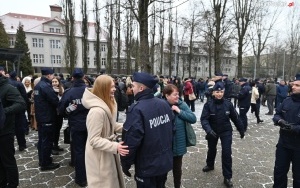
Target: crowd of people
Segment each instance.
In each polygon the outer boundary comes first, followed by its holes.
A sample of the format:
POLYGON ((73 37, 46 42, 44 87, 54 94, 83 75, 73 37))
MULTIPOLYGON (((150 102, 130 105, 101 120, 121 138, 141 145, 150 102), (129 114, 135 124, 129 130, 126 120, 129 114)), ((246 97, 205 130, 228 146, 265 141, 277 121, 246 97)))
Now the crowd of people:
POLYGON ((0 128, 0 187, 17 187, 19 183, 18 170, 15 157, 14 140, 15 134, 19 151, 23 152, 27 148, 25 136, 30 128, 38 132, 38 141, 37 145, 40 171, 45 171, 59 168, 61 164, 53 162, 53 156, 58 155, 64 150, 58 143, 64 117, 68 120, 71 152, 71 160, 69 164, 75 168, 75 183, 80 186, 116 188, 125 188, 124 175, 131 177, 130 168, 134 165, 135 172, 134 179, 138 188, 164 188, 167 178, 167 174, 172 170, 174 188, 181 188, 183 157, 187 152, 187 140, 186 123, 195 124, 199 115, 202 127, 206 133, 206 138, 208 145, 206 164, 201 171, 206 173, 214 169, 218 140, 221 141, 223 183, 227 187, 233 187, 232 178, 232 139, 233 133, 232 122, 235 126, 242 140, 248 127, 247 114, 249 110, 255 114, 257 125, 263 122, 260 116, 260 106, 267 104, 269 112, 265 115, 274 115, 273 120, 275 125, 280 127, 279 140, 276 148, 276 158, 274 170, 274 187, 287 187, 287 175, 291 161, 293 165, 293 187, 300 187, 300 74, 296 75, 295 79, 287 84, 283 80, 278 83, 271 79, 258 79, 250 80, 243 78, 229 80, 228 75, 219 73, 212 78, 202 79, 186 78, 182 80, 177 77, 170 77, 156 76, 143 72, 135 72, 132 76, 122 77, 111 75, 100 75, 94 79, 85 76, 81 69, 75 68, 69 80, 65 80, 62 74, 56 75, 52 69, 46 68, 41 70, 41 77, 24 77, 21 81, 14 70, 8 74, 0 66, 0 116, 5 118, 4 123, 0 128), (205 103, 201 114, 195 114, 195 100, 205 103), (126 111, 126 119, 124 123, 118 122, 119 111, 126 111))

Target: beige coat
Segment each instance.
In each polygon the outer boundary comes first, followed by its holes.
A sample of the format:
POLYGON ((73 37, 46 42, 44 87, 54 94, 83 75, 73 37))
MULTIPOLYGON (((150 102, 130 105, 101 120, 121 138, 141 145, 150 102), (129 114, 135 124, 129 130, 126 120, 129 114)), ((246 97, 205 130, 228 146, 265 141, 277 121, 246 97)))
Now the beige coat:
POLYGON ((252 104, 256 104, 256 101, 259 97, 259 93, 257 88, 256 87, 252 87, 251 104, 252 102, 252 104))
POLYGON ((88 136, 86 144, 85 159, 86 171, 88 186, 90 188, 125 188, 125 184, 120 164, 119 154, 118 156, 117 152, 117 147, 118 143, 113 141, 108 140, 107 138, 112 135, 112 132, 122 132, 122 123, 116 123, 116 118, 117 110, 112 114, 104 101, 96 96, 90 92, 87 88, 83 94, 82 103, 85 108, 90 109, 87 118, 86 123, 88 132, 88 136), (113 126, 113 130, 111 130, 111 122, 113 126))

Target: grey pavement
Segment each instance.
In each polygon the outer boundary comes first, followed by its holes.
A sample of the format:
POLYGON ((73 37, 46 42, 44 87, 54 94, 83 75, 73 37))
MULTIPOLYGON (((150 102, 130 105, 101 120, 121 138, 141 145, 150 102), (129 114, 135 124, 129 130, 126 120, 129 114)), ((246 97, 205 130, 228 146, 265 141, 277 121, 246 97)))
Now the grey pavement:
MULTIPOLYGON (((248 111, 248 120, 249 126, 244 139, 240 139, 239 134, 234 127, 232 148, 233 168, 233 181, 234 187, 253 188, 271 188, 273 183, 273 172, 275 157, 275 152, 278 136, 279 128, 274 126, 272 120, 272 116, 263 115, 267 112, 267 107, 261 106, 261 118, 265 121, 261 124, 256 125, 256 117, 248 111)), ((78 187, 74 182, 74 169, 68 165, 70 158, 70 154, 69 145, 63 143, 63 135, 61 131, 60 145, 65 150, 57 156, 53 156, 53 160, 60 163, 61 167, 53 171, 47 171, 41 172, 38 166, 38 155, 36 147, 34 145, 37 141, 37 131, 31 131, 26 138, 28 148, 22 152, 18 151, 17 143, 15 142, 16 153, 15 157, 17 161, 19 171, 20 181, 19 187, 29 187, 33 188, 52 187, 78 187)), ((197 145, 193 147, 188 147, 188 153, 184 155, 183 162, 182 188, 219 188, 224 187, 221 164, 221 154, 220 141, 218 145, 218 151, 214 170, 207 173, 202 172, 202 169, 205 165, 207 149, 207 143, 205 139, 205 133, 201 127, 199 120, 203 107, 203 103, 196 101, 196 114, 198 121, 193 125, 197 136, 197 145)), ((133 178, 125 177, 127 188, 135 188, 135 182, 133 178)), ((172 172, 169 172, 168 179, 166 184, 167 188, 173 187, 173 181, 172 172)), ((125 118, 125 113, 120 113, 120 122, 124 122, 125 118)), ((289 187, 292 187, 292 175, 289 171, 289 187)), ((130 172, 134 174, 133 167, 130 172)), ((64 127, 68 124, 65 120, 64 127)))

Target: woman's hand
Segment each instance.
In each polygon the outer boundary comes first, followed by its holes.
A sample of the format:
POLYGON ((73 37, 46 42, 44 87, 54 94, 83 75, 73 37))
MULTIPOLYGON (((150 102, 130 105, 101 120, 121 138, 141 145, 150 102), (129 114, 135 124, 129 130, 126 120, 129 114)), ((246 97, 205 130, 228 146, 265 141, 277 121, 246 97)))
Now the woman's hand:
POLYGON ((172 107, 172 111, 173 110, 177 112, 179 115, 180 111, 180 110, 178 106, 176 105, 172 105, 171 109, 172 107))
POLYGON ((127 156, 125 155, 129 154, 129 150, 127 148, 129 147, 125 145, 121 145, 125 142, 122 141, 120 142, 119 143, 117 149, 119 154, 122 156, 127 156))

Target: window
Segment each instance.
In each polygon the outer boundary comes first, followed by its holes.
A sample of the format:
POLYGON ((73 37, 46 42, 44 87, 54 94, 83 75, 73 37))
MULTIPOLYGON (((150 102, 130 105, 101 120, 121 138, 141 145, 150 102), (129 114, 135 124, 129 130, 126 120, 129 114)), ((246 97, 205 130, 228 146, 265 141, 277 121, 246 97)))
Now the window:
POLYGON ((50 40, 50 48, 55 48, 55 40, 50 40))
POLYGON ((32 41, 33 47, 38 47, 37 40, 37 38, 32 38, 32 41))
POLYGON ((123 69, 127 69, 126 62, 122 61, 121 63, 120 61, 120 68, 123 69))
POLYGON ((14 46, 15 45, 15 41, 13 37, 11 38, 10 39, 10 46, 14 46))
POLYGON ((55 64, 56 60, 55 62, 55 55, 51 55, 51 64, 55 64))
POLYGON ((101 61, 101 65, 104 66, 106 65, 106 58, 102 58, 101 61))
POLYGON ((205 71, 208 71, 208 68, 206 66, 205 71))
POLYGON ((49 31, 53 33, 54 33, 54 28, 49 28, 49 31))
POLYGON ((41 49, 42 47, 43 49, 43 39, 39 39, 38 42, 39 40, 38 45, 41 49))
POLYGON ((106 44, 101 44, 101 51, 104 52, 105 52, 105 48, 106 50, 105 45, 106 44))
POLYGON ((33 63, 38 63, 38 54, 33 54, 33 63))
POLYGON ((60 29, 56 28, 56 33, 60 33, 60 29))
POLYGON ((57 64, 61 64, 61 55, 56 55, 56 60, 57 64))
POLYGON ((56 48, 60 48, 60 40, 56 40, 56 48))
POLYGON ((198 71, 201 71, 201 69, 202 68, 198 67, 198 71))
POLYGON ((229 60, 229 65, 231 65, 231 60, 229 60))
POLYGON ((89 51, 89 43, 87 41, 87 51, 89 51))
POLYGON ((90 63, 90 59, 91 58, 87 57, 87 65, 91 64, 90 63))
POLYGON ((113 69, 117 69, 117 63, 115 62, 113 62, 113 69))
POLYGON ((96 43, 93 43, 94 51, 96 51, 96 43))
POLYGON ((39 63, 44 63, 44 55, 43 54, 39 54, 39 63))
POLYGON ((94 57, 94 66, 96 66, 96 57, 94 57))

